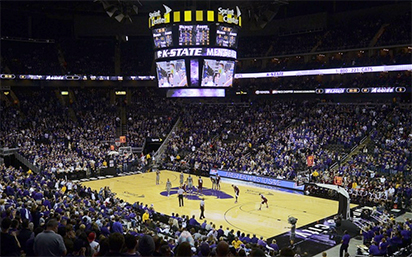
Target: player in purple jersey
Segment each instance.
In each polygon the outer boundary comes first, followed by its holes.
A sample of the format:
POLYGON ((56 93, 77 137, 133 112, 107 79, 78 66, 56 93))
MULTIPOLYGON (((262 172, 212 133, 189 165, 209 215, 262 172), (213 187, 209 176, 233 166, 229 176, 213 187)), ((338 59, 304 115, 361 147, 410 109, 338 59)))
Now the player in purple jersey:
POLYGON ((268 207, 268 200, 263 194, 259 193, 259 194, 261 197, 261 201, 259 210, 261 210, 262 204, 266 204, 267 209, 268 207))

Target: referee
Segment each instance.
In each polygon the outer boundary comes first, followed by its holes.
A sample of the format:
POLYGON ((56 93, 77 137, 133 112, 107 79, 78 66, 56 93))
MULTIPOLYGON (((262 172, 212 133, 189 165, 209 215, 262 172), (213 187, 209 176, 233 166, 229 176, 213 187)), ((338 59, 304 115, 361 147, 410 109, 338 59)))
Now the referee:
POLYGON ((201 219, 205 218, 204 214, 205 206, 204 198, 203 197, 200 203, 200 211, 201 211, 200 215, 200 219, 201 219))
POLYGON ((177 194, 178 192, 179 206, 180 207, 184 206, 183 198, 184 190, 183 191, 182 187, 179 187, 177 194))

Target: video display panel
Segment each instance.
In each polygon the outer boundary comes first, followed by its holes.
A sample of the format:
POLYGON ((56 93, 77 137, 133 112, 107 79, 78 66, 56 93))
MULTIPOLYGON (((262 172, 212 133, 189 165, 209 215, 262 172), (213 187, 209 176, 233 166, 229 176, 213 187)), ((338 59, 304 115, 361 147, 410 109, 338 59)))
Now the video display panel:
POLYGON ((197 59, 191 59, 190 62, 190 83, 192 87, 196 87, 199 86, 199 60, 197 59))
POLYGON ((180 59, 178 60, 158 62, 156 63, 156 67, 158 78, 158 86, 161 88, 180 87, 184 87, 188 85, 186 73, 185 59, 180 59))
POLYGON ((172 30, 170 26, 161 28, 155 29, 153 29, 152 34, 153 32, 153 37, 155 48, 162 48, 169 47, 173 45, 172 30))
POLYGON ((210 41, 210 29, 208 25, 179 25, 179 46, 205 45, 209 45, 210 41))
POLYGON ((216 44, 217 46, 228 47, 237 47, 236 43, 237 37, 237 30, 236 28, 220 25, 218 25, 216 31, 216 44))
POLYGON ((218 97, 225 97, 225 89, 200 88, 190 88, 188 89, 172 89, 168 90, 167 95, 167 97, 218 97))
POLYGON ((215 60, 205 59, 204 62, 202 74, 202 80, 201 87, 231 87, 233 83, 233 79, 234 69, 235 64, 234 61, 219 60, 215 60))

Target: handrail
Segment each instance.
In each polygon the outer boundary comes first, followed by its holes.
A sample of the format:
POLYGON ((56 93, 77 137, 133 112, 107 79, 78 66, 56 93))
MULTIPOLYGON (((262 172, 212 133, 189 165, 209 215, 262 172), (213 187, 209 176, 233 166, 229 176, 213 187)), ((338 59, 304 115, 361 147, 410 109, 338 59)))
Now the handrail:
POLYGON ((18 148, 13 148, 4 147, 0 148, 0 156, 7 156, 12 155, 20 149, 18 148))
POLYGON ((40 171, 39 167, 36 166, 32 163, 26 158, 17 152, 14 153, 14 154, 17 160, 18 160, 34 172, 37 173, 41 172, 40 171))
POLYGON ((153 156, 156 160, 158 163, 159 159, 158 157, 162 155, 164 153, 166 146, 169 141, 172 134, 173 133, 175 132, 180 124, 181 120, 180 116, 171 130, 165 139, 162 144, 158 149, 153 156))
POLYGON ((341 106, 343 105, 347 105, 351 106, 355 105, 356 106, 379 106, 385 105, 387 106, 392 104, 388 103, 372 103, 368 102, 356 103, 351 102, 345 103, 338 103, 331 102, 327 103, 318 103, 315 105, 320 106, 337 105, 341 106))

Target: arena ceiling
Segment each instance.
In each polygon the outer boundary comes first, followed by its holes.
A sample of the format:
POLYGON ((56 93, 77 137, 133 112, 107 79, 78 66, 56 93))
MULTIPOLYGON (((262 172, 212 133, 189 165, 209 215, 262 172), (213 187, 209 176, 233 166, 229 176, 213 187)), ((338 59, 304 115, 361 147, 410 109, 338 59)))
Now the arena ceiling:
MULTIPOLYGON (((32 17, 30 29, 43 28, 42 23, 52 24, 56 19, 63 29, 55 28, 56 32, 49 35, 45 32, 37 33, 39 37, 58 37, 63 34, 70 35, 74 24, 74 17, 93 17, 101 19, 100 23, 108 23, 103 21, 111 19, 116 23, 120 22, 141 34, 149 35, 146 24, 149 13, 163 8, 163 3, 174 10, 216 9, 220 7, 230 7, 239 6, 242 12, 242 16, 245 26, 241 29, 244 34, 260 31, 273 21, 298 16, 319 13, 333 13, 398 3, 402 1, 308 1, 284 0, 258 1, 250 0, 203 1, 187 0, 167 0, 161 1, 139 0, 118 0, 114 1, 106 0, 62 1, 38 1, 0 1, 0 7, 1 11, 2 35, 18 36, 28 34, 23 31, 28 29, 28 17, 32 17), (68 31, 59 33, 64 30, 68 31)), ((84 25, 84 19, 77 19, 84 25)))
POLYGON ((39 0, 35 1, 0 1, 0 7, 2 12, 9 10, 18 10, 22 12, 41 13, 46 13, 50 14, 54 13, 99 14, 105 14, 104 3, 115 5, 121 5, 127 8, 131 8, 131 15, 146 15, 154 10, 159 9, 164 3, 173 9, 210 8, 214 9, 220 6, 233 6, 237 5, 242 8, 243 13, 250 16, 262 14, 263 10, 267 9, 274 10, 279 7, 279 17, 284 18, 308 14, 323 12, 336 12, 360 9, 402 2, 403 1, 357 1, 353 0, 349 1, 308 1, 286 0, 257 1, 249 0, 204 1, 186 0, 167 0, 161 1, 139 0, 121 0, 115 1, 97 0, 75 1, 50 1, 39 0), (138 7, 133 10, 133 6, 138 7))

